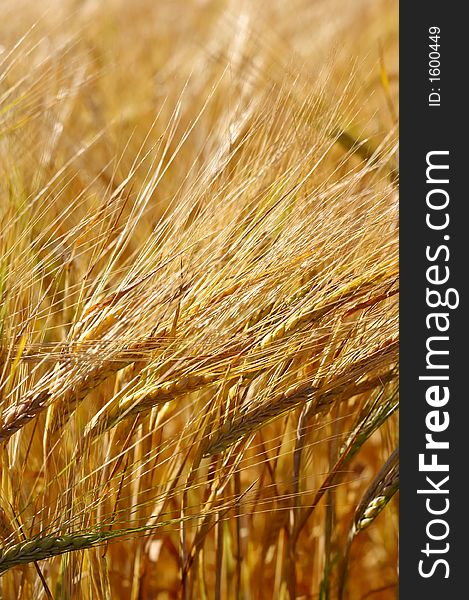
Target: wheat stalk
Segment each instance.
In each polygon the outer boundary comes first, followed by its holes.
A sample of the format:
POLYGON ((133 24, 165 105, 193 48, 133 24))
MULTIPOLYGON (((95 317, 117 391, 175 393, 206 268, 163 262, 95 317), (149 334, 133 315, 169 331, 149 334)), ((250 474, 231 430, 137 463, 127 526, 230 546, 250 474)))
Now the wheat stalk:
POLYGON ((376 351, 356 364, 352 364, 347 372, 338 374, 333 380, 328 382, 324 389, 313 385, 309 382, 303 382, 295 385, 273 397, 270 401, 245 413, 234 419, 225 423, 221 430, 210 441, 206 454, 212 454, 222 451, 245 435, 256 430, 260 427, 302 403, 308 401, 312 403, 315 413, 330 405, 337 398, 344 400, 370 389, 374 389, 378 382, 385 382, 396 377, 394 365, 397 358, 398 342, 393 342, 376 351), (386 365, 391 365, 387 372, 381 373, 374 379, 366 380, 360 383, 355 383, 356 379, 375 368, 386 368, 386 365))
POLYGON ((350 526, 347 543, 342 558, 342 566, 339 584, 339 598, 344 598, 349 558, 352 544, 356 536, 362 531, 371 525, 393 497, 399 488, 399 448, 396 448, 391 454, 386 462, 368 487, 356 509, 351 527, 350 526))

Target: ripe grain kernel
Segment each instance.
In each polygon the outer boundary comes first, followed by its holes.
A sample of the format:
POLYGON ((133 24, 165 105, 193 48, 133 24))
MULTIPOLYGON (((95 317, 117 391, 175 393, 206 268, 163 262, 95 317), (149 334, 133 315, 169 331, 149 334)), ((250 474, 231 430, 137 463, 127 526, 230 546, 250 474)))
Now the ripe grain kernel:
POLYGON ((184 377, 182 378, 176 382, 175 389, 176 391, 180 392, 185 391, 188 387, 188 377, 184 377))
POLYGON ((168 383, 163 383, 160 388, 162 394, 169 395, 174 391, 175 387, 175 383, 173 382, 166 382, 168 383))

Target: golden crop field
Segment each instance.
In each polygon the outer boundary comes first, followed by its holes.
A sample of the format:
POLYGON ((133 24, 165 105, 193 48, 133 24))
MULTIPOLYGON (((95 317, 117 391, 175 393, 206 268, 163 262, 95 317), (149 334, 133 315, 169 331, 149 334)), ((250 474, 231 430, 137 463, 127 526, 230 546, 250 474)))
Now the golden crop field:
POLYGON ((398 331, 397 2, 393 0, 134 0, 3 0, 0 33, 0 594, 1 600, 294 600, 388 600, 397 596, 398 454, 398 331))

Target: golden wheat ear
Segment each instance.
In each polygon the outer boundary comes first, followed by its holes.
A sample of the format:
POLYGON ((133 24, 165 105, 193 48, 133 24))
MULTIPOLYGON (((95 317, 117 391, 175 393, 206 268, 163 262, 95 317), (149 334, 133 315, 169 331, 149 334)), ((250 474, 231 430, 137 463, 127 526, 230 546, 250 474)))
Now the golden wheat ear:
POLYGON ((340 580, 339 581, 339 599, 344 597, 347 578, 348 564, 352 543, 357 535, 371 525, 393 497, 399 488, 399 448, 395 448, 382 468, 368 487, 355 511, 353 521, 349 531, 347 544, 343 554, 340 580))

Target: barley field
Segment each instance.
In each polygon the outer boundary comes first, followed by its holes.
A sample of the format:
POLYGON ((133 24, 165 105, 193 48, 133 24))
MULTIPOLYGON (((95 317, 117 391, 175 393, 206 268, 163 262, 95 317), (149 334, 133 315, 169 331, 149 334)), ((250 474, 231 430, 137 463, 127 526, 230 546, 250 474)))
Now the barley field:
POLYGON ((397 597, 398 487, 398 59, 397 0, 134 0, 2 0, 0 40, 0 600, 313 600, 388 600, 397 597))

